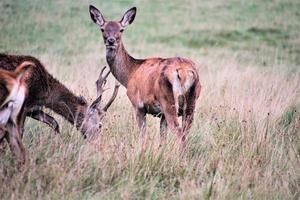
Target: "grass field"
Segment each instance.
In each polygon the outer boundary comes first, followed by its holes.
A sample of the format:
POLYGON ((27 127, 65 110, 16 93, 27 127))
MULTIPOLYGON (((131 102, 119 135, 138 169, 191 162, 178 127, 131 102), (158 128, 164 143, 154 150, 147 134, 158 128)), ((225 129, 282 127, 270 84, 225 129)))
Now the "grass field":
MULTIPOLYGON (((158 148, 159 140, 159 120, 148 116, 148 131, 150 142, 145 154, 141 155, 141 145, 132 107, 123 88, 104 120, 104 129, 100 139, 92 143, 85 141, 77 130, 55 114, 61 125, 62 131, 61 136, 55 136, 47 126, 32 120, 27 121, 23 140, 30 159, 29 168, 21 172, 16 169, 16 163, 10 151, 0 152, 0 199, 300 199, 300 2, 296 0, 284 0, 248 1, 244 0, 220 1, 175 0, 166 2, 155 0, 129 1, 125 0, 109 1, 43 1, 1 0, 0 5, 0 52, 34 55, 39 58, 53 75, 77 94, 82 94, 90 100, 96 96, 95 83, 100 69, 106 64, 104 44, 98 28, 90 19, 87 5, 92 4, 98 7, 107 19, 119 20, 126 10, 133 6, 138 8, 136 19, 124 32, 123 40, 128 51, 135 57, 140 58, 156 56, 166 57, 181 56, 190 58, 198 64, 203 90, 197 105, 196 118, 188 138, 189 147, 187 152, 180 156, 177 151, 177 145, 173 133, 168 133, 168 144, 163 148, 158 148)), ((115 83, 111 76, 109 84, 115 83)))

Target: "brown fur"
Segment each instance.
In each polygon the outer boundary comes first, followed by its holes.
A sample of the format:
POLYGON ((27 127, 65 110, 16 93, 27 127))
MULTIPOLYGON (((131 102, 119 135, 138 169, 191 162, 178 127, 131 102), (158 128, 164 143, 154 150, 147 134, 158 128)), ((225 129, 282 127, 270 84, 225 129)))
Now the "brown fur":
POLYGON ((137 119, 141 131, 144 132, 146 120, 145 115, 150 114, 161 117, 161 133, 162 141, 164 140, 167 124, 181 141, 185 141, 186 135, 190 128, 193 119, 196 101, 200 95, 201 87, 196 65, 191 60, 179 57, 173 58, 158 58, 136 59, 128 54, 123 45, 121 36, 124 28, 133 22, 136 12, 136 7, 132 8, 125 13, 121 21, 106 21, 98 9, 90 5, 90 12, 92 20, 99 25, 102 31, 102 35, 106 46, 106 59, 113 74, 120 83, 127 88, 127 95, 136 111, 137 119), (183 116, 183 127, 179 127, 178 116, 183 116))
MULTIPOLYGON (((33 110, 38 107, 42 107, 44 106, 51 109, 64 117, 73 124, 76 122, 76 124, 79 128, 82 122, 83 116, 76 118, 76 116, 83 114, 84 110, 86 110, 88 106, 86 102, 82 101, 81 97, 75 95, 62 84, 50 75, 39 60, 33 57, 29 56, 22 56, 14 55, 0 54, 0 67, 5 70, 14 71, 18 65, 19 65, 23 62, 28 61, 34 63, 36 67, 32 70, 30 78, 25 81, 28 86, 28 97, 25 103, 26 112, 33 110)), ((1 94, 4 94, 8 92, 4 88, 0 88, 1 94)), ((1 95, 0 99, 4 97, 1 95)))
POLYGON ((8 110, 10 110, 10 115, 7 122, 3 122, 0 126, 0 141, 5 137, 8 142, 12 152, 13 152, 20 164, 24 164, 26 159, 25 150, 21 140, 21 134, 22 126, 20 118, 23 112, 23 103, 27 96, 28 92, 27 88, 26 81, 29 78, 30 72, 34 67, 34 63, 26 61, 20 64, 13 72, 1 69, 0 70, 0 77, 2 88, 6 88, 5 93, 0 93, 2 97, 0 103, 0 112, 4 112, 9 113, 8 110), (22 107, 20 110, 16 108, 10 106, 5 104, 10 104, 12 90, 17 87, 19 91, 21 87, 25 89, 24 92, 24 101, 20 102, 22 107), (11 114, 16 111, 16 118, 11 114))
MULTIPOLYGON (((54 118, 44 113, 41 108, 45 107, 50 109, 62 116, 77 127, 85 136, 88 134, 93 134, 99 132, 101 127, 101 120, 106 111, 116 96, 118 85, 116 85, 113 97, 110 99, 109 104, 102 109, 100 106, 101 101, 101 97, 99 97, 89 106, 82 96, 77 96, 70 91, 70 90, 48 73, 42 63, 36 58, 29 56, 27 56, 0 54, 0 68, 5 70, 12 71, 16 70, 17 66, 24 62, 32 62, 35 66, 30 72, 29 77, 25 80, 28 91, 28 96, 24 103, 24 111, 22 116, 20 116, 21 126, 22 128, 26 117, 26 116, 30 116, 49 125, 58 132, 58 124, 54 118)), ((8 93, 7 89, 0 84, 0 102, 8 93)), ((106 82, 100 76, 102 83, 106 82)), ((102 84, 100 84, 101 88, 102 84)))

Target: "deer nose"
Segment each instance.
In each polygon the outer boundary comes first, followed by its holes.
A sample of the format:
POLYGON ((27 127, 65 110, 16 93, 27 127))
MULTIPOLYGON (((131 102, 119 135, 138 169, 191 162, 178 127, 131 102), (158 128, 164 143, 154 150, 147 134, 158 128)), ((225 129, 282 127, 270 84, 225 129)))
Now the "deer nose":
POLYGON ((115 42, 116 41, 115 38, 111 37, 110 36, 107 40, 109 44, 109 45, 113 45, 115 42))

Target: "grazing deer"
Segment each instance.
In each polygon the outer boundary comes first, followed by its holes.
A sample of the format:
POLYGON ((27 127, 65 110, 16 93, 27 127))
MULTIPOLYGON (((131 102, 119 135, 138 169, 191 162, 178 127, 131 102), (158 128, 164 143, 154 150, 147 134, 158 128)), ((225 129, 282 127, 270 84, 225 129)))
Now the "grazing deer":
POLYGON ((9 144, 11 150, 15 155, 18 161, 23 164, 26 160, 25 155, 25 150, 21 140, 21 120, 20 115, 22 115, 23 109, 23 104, 28 94, 28 89, 26 84, 26 80, 30 72, 35 65, 31 62, 25 61, 17 67, 15 71, 13 72, 0 69, 0 82, 1 88, 7 92, 1 92, 0 111, 0 140, 5 137, 9 144))
MULTIPOLYGON (((39 60, 30 56, 23 56, 0 54, 0 68, 5 70, 14 71, 19 64, 26 61, 34 63, 35 66, 26 80, 26 83, 28 92, 28 96, 25 100, 24 105, 24 111, 20 117, 21 128, 23 127, 26 116, 30 116, 48 124, 53 128, 56 129, 58 124, 54 118, 44 113, 41 109, 44 107, 51 109, 56 113, 62 116, 72 124, 76 126, 77 129, 81 131, 84 137, 92 137, 94 134, 99 133, 102 125, 101 121, 104 115, 116 97, 119 89, 119 84, 117 81, 112 95, 104 107, 102 104, 101 98, 104 91, 103 88, 110 71, 108 73, 104 73, 105 68, 103 68, 97 81, 97 97, 90 106, 82 96, 76 96, 66 87, 47 72, 45 68, 39 60)), ((7 92, 0 87, 0 93, 4 94, 7 92)))
POLYGON ((146 118, 146 114, 151 114, 155 116, 161 117, 160 126, 161 141, 164 141, 168 125, 178 137, 178 139, 184 143, 187 134, 193 121, 196 100, 197 100, 200 94, 201 87, 196 65, 190 60, 178 57, 172 58, 158 58, 136 59, 129 55, 124 47, 122 40, 122 33, 125 28, 134 21, 136 13, 136 8, 134 7, 128 10, 120 21, 106 21, 100 11, 91 4, 89 8, 91 19, 100 27, 106 48, 106 58, 112 73, 119 82, 127 88, 127 94, 135 110, 138 124, 142 133, 145 132, 146 118), (179 123, 178 116, 182 116, 182 127, 179 123))

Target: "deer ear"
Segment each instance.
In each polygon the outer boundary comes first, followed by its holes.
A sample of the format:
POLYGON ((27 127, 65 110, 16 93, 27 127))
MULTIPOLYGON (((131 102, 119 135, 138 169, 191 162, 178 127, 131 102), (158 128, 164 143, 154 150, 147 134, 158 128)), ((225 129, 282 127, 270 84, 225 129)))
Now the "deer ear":
POLYGON ((90 15, 92 20, 94 20, 92 21, 100 26, 100 27, 104 25, 105 21, 105 20, 103 16, 99 10, 95 7, 92 5, 90 5, 89 8, 90 15))
POLYGON ((132 8, 127 11, 126 12, 120 22, 123 27, 125 27, 132 23, 134 21, 136 13, 136 7, 134 7, 132 8))

